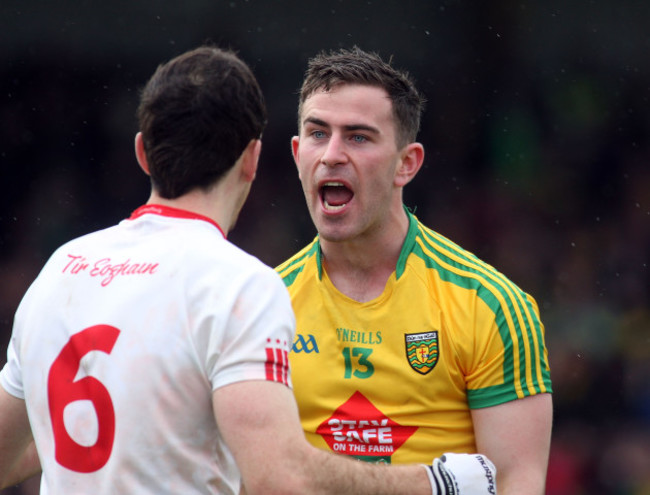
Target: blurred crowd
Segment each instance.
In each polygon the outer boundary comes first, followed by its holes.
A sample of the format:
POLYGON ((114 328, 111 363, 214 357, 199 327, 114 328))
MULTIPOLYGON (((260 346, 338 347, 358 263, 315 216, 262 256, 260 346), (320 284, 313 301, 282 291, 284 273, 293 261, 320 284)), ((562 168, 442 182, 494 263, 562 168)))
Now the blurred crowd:
MULTIPOLYGON (((650 117, 647 106, 647 87, 626 86, 615 92, 599 74, 585 74, 540 88, 517 102, 496 110, 494 117, 484 130, 483 168, 447 183, 443 197, 427 197, 423 188, 419 200, 426 222, 492 263, 537 299, 545 325, 554 389, 555 420, 547 489, 549 495, 623 494, 628 495, 650 495, 650 283, 650 117)), ((431 176, 444 176, 438 168, 431 176)))
MULTIPOLYGON (((420 138, 427 150, 424 170, 406 190, 406 203, 428 225, 493 264, 537 299, 545 326, 554 390, 555 418, 547 494, 552 495, 650 495, 650 231, 650 110, 646 85, 619 84, 608 75, 586 70, 560 80, 541 80, 515 99, 493 98, 480 117, 460 96, 451 99, 424 86, 429 102, 420 138), (472 134, 462 132, 473 118, 472 134)), ((115 223, 148 199, 148 179, 138 170, 132 152, 137 92, 153 65, 139 71, 83 65, 64 70, 55 62, 30 65, 15 59, 0 79, 3 100, 0 106, 0 163, 4 193, 0 198, 0 366, 4 364, 13 314, 23 294, 53 249, 70 238, 115 223)), ((288 142, 294 127, 294 107, 279 116, 272 111, 265 139, 260 174, 231 239, 269 264, 277 264, 314 235, 290 155, 288 142)), ((2 493, 35 493, 34 483, 2 493)), ((290 93, 299 84, 295 80, 285 93, 290 93)), ((259 75, 264 87, 267 75, 259 75)))

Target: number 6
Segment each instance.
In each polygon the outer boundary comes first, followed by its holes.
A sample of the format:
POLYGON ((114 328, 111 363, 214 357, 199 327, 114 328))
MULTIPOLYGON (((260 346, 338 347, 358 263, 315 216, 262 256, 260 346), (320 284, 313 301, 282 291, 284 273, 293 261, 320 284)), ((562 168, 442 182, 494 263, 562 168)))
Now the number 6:
POLYGON ((82 358, 91 351, 101 351, 110 354, 120 332, 117 328, 107 325, 97 325, 88 328, 72 336, 53 363, 48 376, 48 399, 55 444, 55 458, 59 464, 73 471, 87 473, 99 470, 109 459, 112 449, 115 431, 115 413, 109 393, 105 386, 95 378, 90 376, 74 381, 82 358), (96 443, 89 447, 78 444, 69 436, 64 423, 64 410, 67 405, 78 400, 91 400, 96 412, 98 423, 98 435, 96 443))

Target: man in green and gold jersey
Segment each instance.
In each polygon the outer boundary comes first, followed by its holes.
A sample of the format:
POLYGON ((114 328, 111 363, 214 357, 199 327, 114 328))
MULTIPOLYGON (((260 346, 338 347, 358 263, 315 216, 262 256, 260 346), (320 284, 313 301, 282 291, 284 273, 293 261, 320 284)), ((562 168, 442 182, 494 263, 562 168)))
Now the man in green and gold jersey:
POLYGON ((392 67, 377 55, 356 48, 320 54, 310 60, 301 91, 299 109, 299 135, 292 138, 292 149, 309 210, 319 235, 311 243, 277 268, 289 290, 297 321, 297 336, 290 355, 294 388, 305 433, 312 445, 365 460, 390 463, 429 462, 431 457, 447 452, 483 453, 496 464, 499 494, 543 495, 549 454, 552 419, 551 381, 542 325, 536 301, 497 270, 443 236, 423 225, 403 204, 403 189, 416 175, 424 160, 424 147, 416 141, 424 101, 407 74, 392 67))

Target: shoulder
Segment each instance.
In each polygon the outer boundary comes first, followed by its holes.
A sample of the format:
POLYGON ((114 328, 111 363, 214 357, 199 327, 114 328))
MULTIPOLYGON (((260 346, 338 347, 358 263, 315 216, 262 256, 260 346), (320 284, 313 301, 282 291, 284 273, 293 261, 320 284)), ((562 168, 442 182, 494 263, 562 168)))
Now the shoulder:
POLYGON ((463 247, 441 234, 429 228, 418 222, 418 227, 412 251, 416 256, 423 260, 427 268, 434 270, 449 282, 464 287, 474 289, 481 287, 505 287, 509 290, 520 290, 511 280, 492 265, 478 257, 471 251, 463 247))
POLYGON ((535 314, 537 309, 533 298, 522 290, 518 285, 492 265, 482 260, 472 252, 462 247, 443 235, 427 227, 418 221, 416 231, 414 235, 410 255, 419 262, 410 261, 419 269, 450 287, 473 294, 480 299, 484 301, 491 310, 496 313, 507 313, 516 312, 525 308, 531 308, 535 314))
POLYGON ((313 241, 275 268, 275 271, 280 275, 286 286, 291 286, 298 276, 307 269, 311 269, 318 270, 319 245, 317 237, 313 241))
POLYGON ((212 287, 212 290, 219 292, 226 286, 236 293, 240 290, 248 291, 256 284, 269 290, 285 292, 283 283, 275 270, 253 255, 240 248, 226 239, 214 237, 199 246, 193 246, 185 252, 183 259, 188 280, 194 280, 200 285, 201 280, 205 282, 205 287, 212 287))

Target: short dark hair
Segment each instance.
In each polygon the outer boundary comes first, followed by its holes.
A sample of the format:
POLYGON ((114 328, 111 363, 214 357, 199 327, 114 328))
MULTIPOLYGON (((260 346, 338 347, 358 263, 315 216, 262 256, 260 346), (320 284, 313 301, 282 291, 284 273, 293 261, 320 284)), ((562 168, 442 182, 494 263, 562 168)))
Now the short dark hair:
MULTIPOLYGON (((345 49, 328 52, 321 52, 309 60, 303 83, 300 92, 298 118, 301 118, 303 104, 313 93, 319 90, 328 91, 341 84, 355 84, 375 86, 385 90, 391 100, 396 125, 397 143, 400 147, 416 140, 420 125, 420 121, 425 101, 424 97, 418 92, 413 81, 408 73, 394 68, 390 61, 385 63, 377 53, 364 51, 355 45, 351 50, 345 49)), ((301 124, 299 119, 299 130, 301 124)))
POLYGON ((235 163, 251 140, 260 138, 267 122, 267 112, 262 92, 251 70, 234 52, 206 45, 187 52, 159 66, 142 91, 137 116, 148 162, 152 185, 160 196, 171 200, 197 188, 207 189, 217 182, 235 163))

